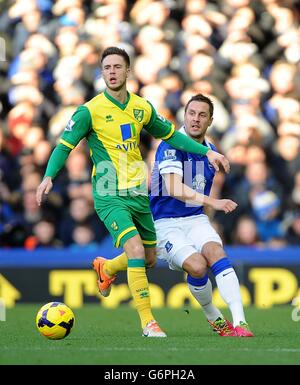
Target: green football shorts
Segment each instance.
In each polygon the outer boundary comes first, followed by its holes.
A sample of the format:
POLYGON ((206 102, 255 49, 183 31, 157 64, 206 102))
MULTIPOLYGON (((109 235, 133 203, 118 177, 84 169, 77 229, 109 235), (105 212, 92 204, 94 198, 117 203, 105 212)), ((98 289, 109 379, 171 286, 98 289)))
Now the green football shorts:
POLYGON ((99 217, 104 223, 113 238, 115 247, 122 247, 127 240, 136 235, 139 234, 142 240, 144 247, 156 247, 156 234, 153 221, 152 214, 150 210, 149 200, 148 196, 141 195, 129 196, 131 195, 121 196, 94 196, 94 203, 95 209, 99 217))

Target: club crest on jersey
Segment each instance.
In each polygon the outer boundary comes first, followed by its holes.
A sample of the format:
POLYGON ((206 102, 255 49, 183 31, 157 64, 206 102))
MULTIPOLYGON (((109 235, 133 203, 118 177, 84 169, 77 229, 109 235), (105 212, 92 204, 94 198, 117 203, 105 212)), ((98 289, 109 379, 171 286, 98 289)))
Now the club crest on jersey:
POLYGON ((133 109, 133 113, 135 118, 138 122, 141 122, 143 120, 144 114, 144 110, 137 109, 133 109))
POLYGON ((163 160, 176 160, 176 150, 172 149, 169 149, 164 151, 164 155, 163 160))
POLYGON ((111 225, 111 228, 116 231, 118 230, 118 226, 116 222, 117 221, 113 221, 111 225))
POLYGON ((173 246, 173 244, 169 241, 167 241, 166 245, 165 243, 165 248, 168 253, 172 250, 173 246))
POLYGON ((75 123, 72 119, 70 119, 65 128, 65 131, 72 131, 73 127, 75 123))

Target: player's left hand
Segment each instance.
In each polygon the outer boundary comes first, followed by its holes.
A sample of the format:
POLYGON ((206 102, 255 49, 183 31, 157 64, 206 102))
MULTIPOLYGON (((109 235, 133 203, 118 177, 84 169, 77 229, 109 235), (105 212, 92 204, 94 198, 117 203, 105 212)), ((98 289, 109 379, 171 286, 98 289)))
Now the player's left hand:
POLYGON ((228 159, 223 155, 215 151, 211 150, 209 150, 206 155, 210 163, 212 164, 216 171, 219 171, 219 164, 221 164, 227 174, 228 173, 230 172, 230 165, 228 159))
POLYGON ((47 195, 50 191, 51 190, 53 185, 51 177, 45 177, 41 183, 38 187, 36 193, 36 199, 38 206, 40 206, 42 202, 43 195, 45 194, 47 195))
POLYGON ((212 206, 215 210, 224 211, 226 214, 231 212, 235 210, 238 205, 233 201, 229 199, 217 199, 213 202, 212 206))

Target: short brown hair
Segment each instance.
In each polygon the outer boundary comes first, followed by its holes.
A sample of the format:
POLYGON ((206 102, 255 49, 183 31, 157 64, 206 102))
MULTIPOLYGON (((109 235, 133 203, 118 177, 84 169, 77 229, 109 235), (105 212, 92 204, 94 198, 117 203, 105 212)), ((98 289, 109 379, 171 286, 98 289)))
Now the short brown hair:
POLYGON ((189 105, 192 101, 197 101, 207 103, 209 106, 210 117, 214 116, 213 115, 214 110, 214 106, 213 103, 210 98, 207 97, 202 94, 198 94, 191 97, 191 98, 187 103, 185 107, 185 114, 187 110, 189 105))
POLYGON ((128 67, 130 67, 130 60, 129 56, 125 50, 117 47, 108 47, 103 51, 100 63, 102 64, 102 63, 105 58, 106 57, 110 55, 118 55, 123 57, 128 67))

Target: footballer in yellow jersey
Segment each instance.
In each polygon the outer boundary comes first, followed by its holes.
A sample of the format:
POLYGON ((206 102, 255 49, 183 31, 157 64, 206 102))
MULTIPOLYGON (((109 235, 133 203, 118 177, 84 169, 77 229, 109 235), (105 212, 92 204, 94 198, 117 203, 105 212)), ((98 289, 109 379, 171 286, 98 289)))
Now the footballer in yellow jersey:
MULTIPOLYGON (((148 198, 144 188, 146 176, 145 167, 139 148, 140 134, 143 127, 156 138, 168 139, 174 132, 174 127, 170 122, 158 116, 151 104, 144 99, 132 93, 128 93, 128 97, 125 103, 121 104, 106 92, 98 95, 84 105, 79 107, 70 120, 60 140, 60 145, 71 150, 85 137, 89 146, 92 160, 94 165, 92 175, 95 208, 100 218, 105 224, 112 236, 117 247, 122 246, 127 239, 140 232, 145 247, 153 247, 156 243, 155 231, 152 225, 151 213, 148 207, 148 198), (128 219, 125 211, 122 217, 122 209, 119 202, 125 201, 139 216, 133 220, 139 223, 134 225, 128 219), (134 201, 127 196, 127 192, 133 192, 137 191, 134 201), (141 207, 134 208, 138 202, 141 207), (142 188, 138 190, 134 188, 142 188)), ((54 176, 50 162, 45 175, 54 176)))
MULTIPOLYGON (((143 162, 139 148, 140 134, 143 127, 156 138, 167 139, 174 133, 174 128, 171 123, 158 116, 156 112, 150 103, 144 99, 132 93, 128 93, 127 101, 123 104, 116 100, 105 91, 92 99, 83 106, 79 107, 70 120, 59 142, 72 150, 82 138, 86 137, 91 154, 91 158, 94 164, 93 171, 93 176, 103 176, 106 167, 106 163, 101 167, 101 162, 111 162, 113 166, 112 179, 115 175, 115 190, 127 189, 141 185, 144 181, 146 177, 145 173, 140 171, 140 167, 130 167, 135 162, 143 162)), ((113 180, 110 181, 110 185, 113 186, 113 180)))

